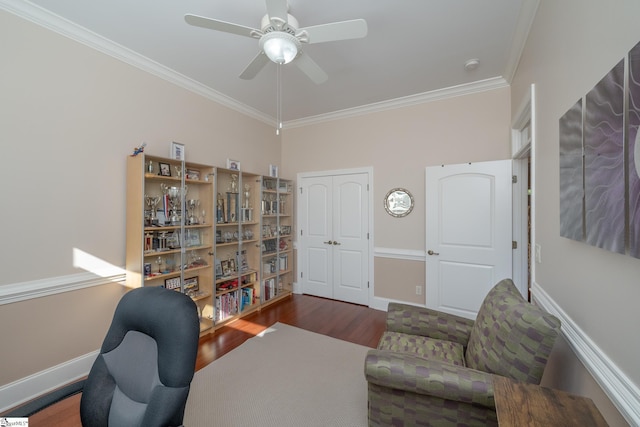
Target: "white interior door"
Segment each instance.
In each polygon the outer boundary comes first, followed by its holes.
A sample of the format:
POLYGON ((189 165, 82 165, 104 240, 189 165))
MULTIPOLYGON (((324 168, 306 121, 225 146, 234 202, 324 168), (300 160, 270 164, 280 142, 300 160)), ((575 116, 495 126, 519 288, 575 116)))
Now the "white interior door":
POLYGON ((333 251, 332 239, 333 227, 333 178, 329 177, 314 177, 304 178, 301 182, 301 192, 299 200, 300 246, 301 257, 300 270, 303 293, 328 298, 333 298, 333 279, 332 275, 333 251))
POLYGON ((426 168, 426 303, 427 307, 474 319, 482 301, 492 286, 503 278, 512 278, 512 195, 511 160, 431 167, 426 168))
POLYGON ((369 226, 368 175, 363 173, 326 176, 313 176, 300 179, 301 191, 299 202, 301 273, 302 291, 308 294, 366 305, 368 304, 369 262, 369 226))

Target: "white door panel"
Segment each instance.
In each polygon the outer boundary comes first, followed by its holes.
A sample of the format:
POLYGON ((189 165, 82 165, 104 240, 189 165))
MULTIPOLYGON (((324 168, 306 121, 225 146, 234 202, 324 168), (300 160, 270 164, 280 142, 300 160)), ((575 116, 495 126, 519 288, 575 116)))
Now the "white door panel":
POLYGON ((511 277, 512 242, 511 231, 511 160, 431 167, 426 169, 426 243, 427 247, 426 278, 426 306, 474 319, 480 304, 493 285, 503 278, 511 277))
POLYGON ((368 173, 360 173, 301 178, 300 212, 302 259, 302 288, 304 293, 361 304, 368 304, 368 271, 369 267, 368 222, 368 173))
POLYGON ((300 249, 304 252, 302 270, 306 275, 305 280, 305 291, 317 296, 330 298, 333 294, 332 285, 331 269, 332 257, 331 247, 327 242, 331 239, 332 205, 332 182, 330 178, 322 177, 312 180, 305 189, 307 197, 301 197, 301 207, 300 211, 301 229, 304 233, 301 239, 304 243, 300 249))

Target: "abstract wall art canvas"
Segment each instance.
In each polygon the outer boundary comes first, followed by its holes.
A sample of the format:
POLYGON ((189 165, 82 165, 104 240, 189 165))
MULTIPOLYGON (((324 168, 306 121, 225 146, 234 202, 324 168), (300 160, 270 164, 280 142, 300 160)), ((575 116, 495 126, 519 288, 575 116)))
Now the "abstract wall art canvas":
POLYGON ((584 241, 583 202, 584 191, 583 174, 583 168, 582 131, 583 127, 582 118, 582 99, 575 103, 560 119, 560 206, 560 236, 579 241, 584 241))
POLYGON ((628 206, 629 212, 629 252, 632 257, 640 258, 640 134, 639 130, 640 124, 640 42, 630 51, 629 58, 629 77, 628 82, 629 86, 628 137, 628 173, 629 177, 628 182, 629 194, 628 198, 629 202, 628 206))
POLYGON ((607 250, 640 258, 640 42, 629 53, 627 57, 614 66, 584 97, 573 105, 559 120, 560 208, 560 236, 579 241, 607 250))
POLYGON ((585 101, 584 136, 585 216, 586 242, 594 246, 614 252, 625 253, 625 194, 624 159, 624 61, 620 61, 586 96, 585 101))

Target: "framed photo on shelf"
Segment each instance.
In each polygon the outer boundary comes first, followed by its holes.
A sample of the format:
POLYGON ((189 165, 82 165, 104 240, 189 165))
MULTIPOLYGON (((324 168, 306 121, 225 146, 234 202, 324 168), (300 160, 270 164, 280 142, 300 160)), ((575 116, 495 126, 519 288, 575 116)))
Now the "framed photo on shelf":
POLYGON ((159 175, 164 176, 170 177, 171 175, 171 169, 169 164, 160 162, 159 165, 160 170, 159 175))
POLYGON ((198 276, 194 276, 196 277, 186 278, 184 281, 184 292, 186 293, 191 292, 195 292, 199 291, 199 285, 198 276))
POLYGON ((272 177, 277 178, 278 176, 278 166, 274 165, 269 165, 269 176, 272 177))
POLYGON ((215 274, 216 278, 222 277, 223 275, 223 271, 222 267, 221 262, 220 260, 216 258, 215 263, 215 274))
POLYGON ((165 279, 165 283, 164 287, 167 289, 171 289, 179 292, 180 290, 180 277, 173 277, 175 278, 171 278, 165 279))
POLYGON ((227 169, 238 171, 242 170, 240 168, 241 165, 239 161, 227 158, 226 165, 227 163, 227 169))
POLYGON ((200 171, 195 169, 186 169, 186 173, 185 177, 188 179, 195 180, 200 180, 200 171))
POLYGON ((221 267, 223 276, 228 276, 232 273, 231 272, 228 260, 222 260, 221 263, 221 267))
POLYGON ((179 143, 175 142, 171 142, 170 147, 170 158, 172 159, 185 161, 185 148, 184 144, 179 143))

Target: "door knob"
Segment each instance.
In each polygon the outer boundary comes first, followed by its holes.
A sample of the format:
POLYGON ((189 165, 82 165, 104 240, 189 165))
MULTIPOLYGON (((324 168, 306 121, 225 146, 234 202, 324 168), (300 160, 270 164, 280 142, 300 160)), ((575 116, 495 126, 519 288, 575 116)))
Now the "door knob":
POLYGON ((439 253, 433 251, 433 250, 429 250, 428 249, 427 254, 432 256, 433 255, 439 255, 439 253))
POLYGON ((331 245, 334 243, 330 240, 322 243, 331 245))
POLYGON ((333 245, 340 245, 342 244, 336 241, 333 241, 333 245))

